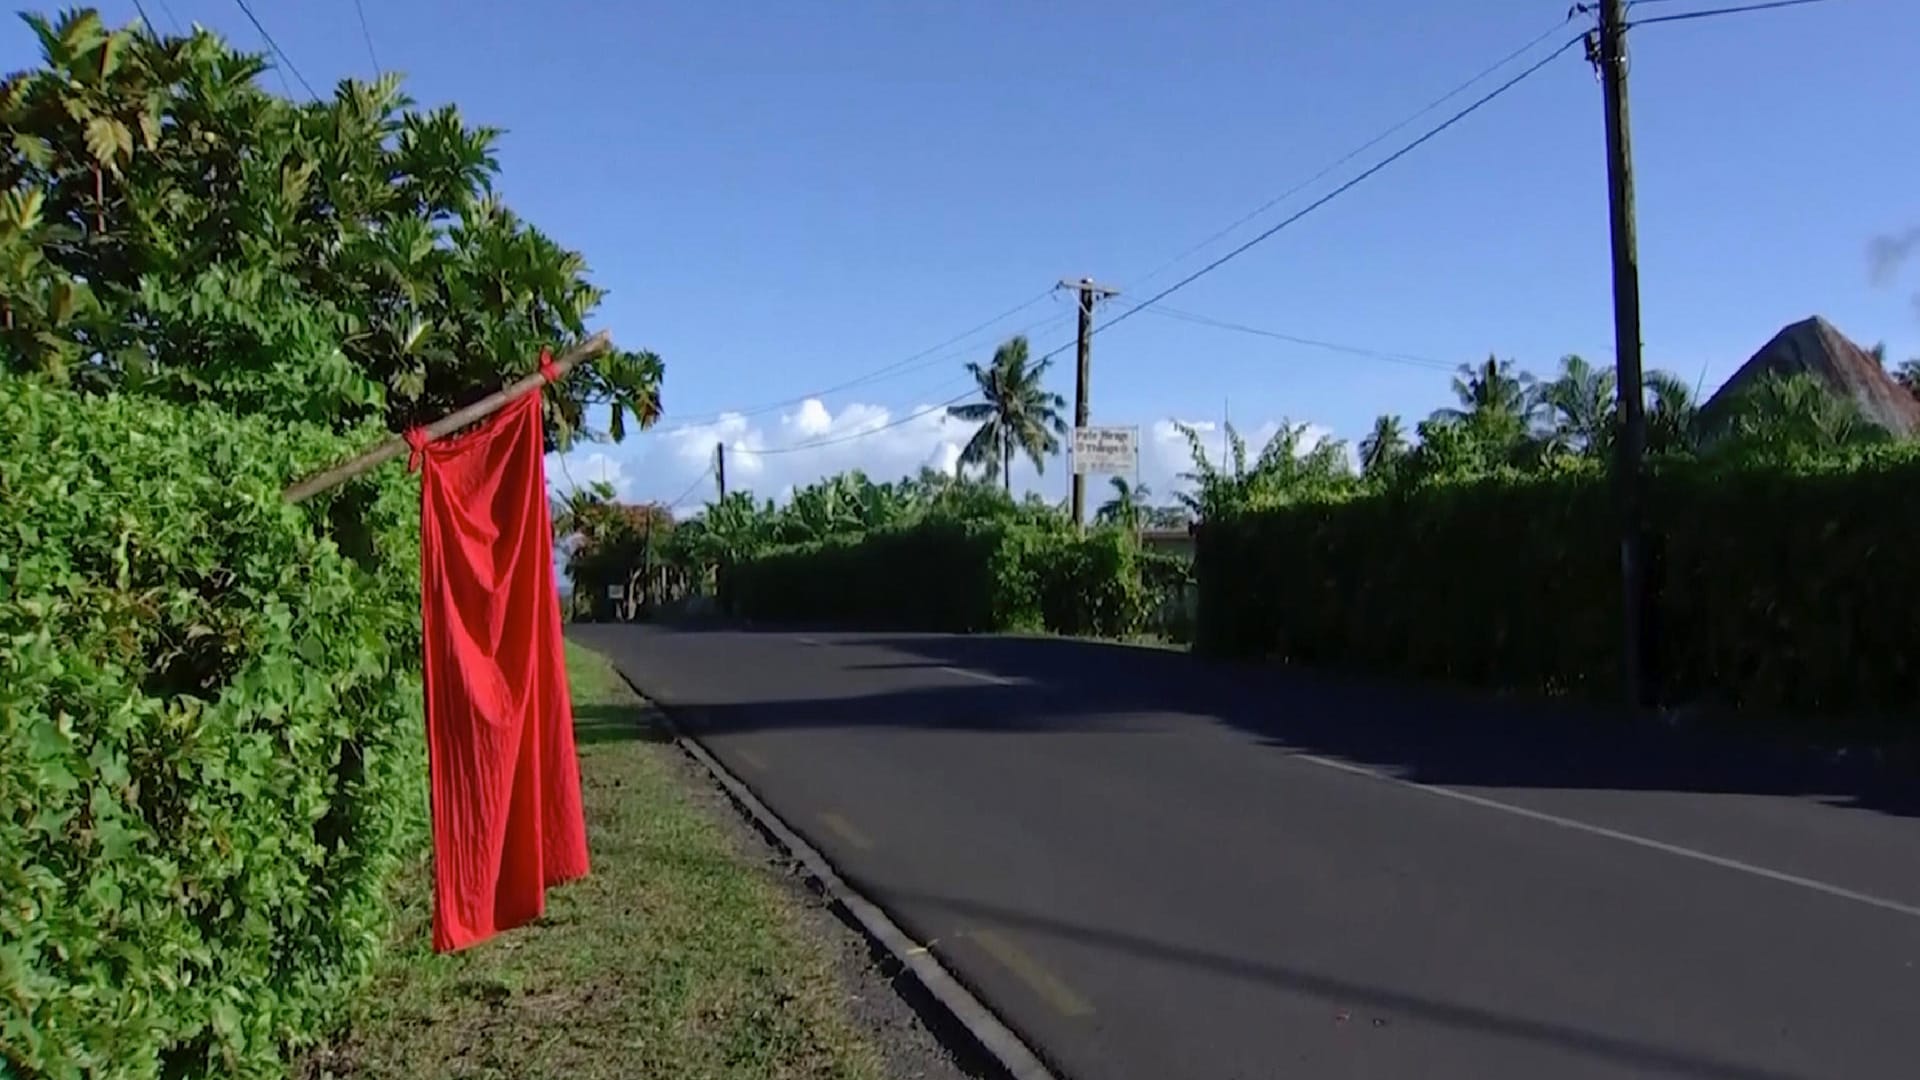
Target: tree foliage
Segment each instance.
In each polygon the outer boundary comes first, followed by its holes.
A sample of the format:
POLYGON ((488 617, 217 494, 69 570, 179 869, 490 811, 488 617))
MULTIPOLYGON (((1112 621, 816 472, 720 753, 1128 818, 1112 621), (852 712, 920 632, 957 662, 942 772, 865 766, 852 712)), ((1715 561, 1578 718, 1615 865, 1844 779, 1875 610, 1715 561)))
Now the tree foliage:
MULTIPOLYGON (((258 87, 263 58, 234 50, 207 30, 171 37, 108 28, 95 11, 80 9, 55 20, 25 16, 40 42, 45 65, 8 78, 0 95, 0 332, 7 369, 87 392, 122 391, 346 430, 372 418, 393 431, 438 417, 531 370, 542 348, 560 349, 581 338, 602 292, 586 281, 584 260, 518 219, 493 194, 498 130, 466 125, 453 107, 416 111, 395 77, 341 82, 327 100, 293 104, 258 87)), ((649 352, 616 352, 575 370, 547 394, 549 430, 560 441, 585 428, 589 407, 605 407, 611 436, 658 417, 661 362, 649 352)))
MULTIPOLYGON (((397 475, 368 476, 295 509, 280 499, 283 485, 393 431, 439 416, 531 371, 541 350, 578 342, 600 297, 579 257, 519 220, 492 193, 497 132, 468 126, 451 107, 417 111, 392 79, 342 82, 325 101, 289 103, 256 85, 264 63, 204 31, 169 37, 111 28, 87 10, 28 18, 44 63, 0 82, 0 634, 0 1006, 0 1074, 31 1076, 276 1076, 286 1047, 314 1038, 364 976, 387 931, 386 891, 400 857, 418 854, 425 808, 418 683, 418 490, 397 475)), ((575 371, 545 393, 549 438, 559 443, 600 423, 613 438, 659 414, 660 360, 647 353, 617 352, 575 371)))
POLYGON ((1011 494, 1011 470, 1014 459, 1022 453, 1043 473, 1046 460, 1058 451, 1068 428, 1061 414, 1067 405, 1061 395, 1045 390, 1043 381, 1051 360, 1029 361, 1027 338, 1018 335, 997 348, 988 367, 971 361, 966 367, 975 380, 982 400, 948 407, 950 416, 980 425, 961 453, 960 464, 979 468, 987 477, 999 470, 1005 491, 1011 494))
POLYGON ((279 495, 286 478, 336 459, 354 440, 322 430, 125 397, 89 398, 0 374, 0 873, 0 1073, 29 1077, 277 1076, 284 1046, 310 1040, 364 975, 387 930, 386 890, 402 853, 412 853, 425 825, 425 771, 417 675, 417 493, 402 478, 362 479, 316 501, 334 536, 317 534, 307 508, 288 507, 279 495))
POLYGON ((1325 437, 1308 442, 1309 425, 1285 421, 1250 462, 1247 442, 1229 422, 1224 428, 1227 448, 1220 463, 1213 460, 1197 427, 1178 423, 1176 427, 1186 440, 1195 465, 1192 471, 1181 476, 1192 488, 1177 495, 1184 507, 1199 521, 1211 520, 1248 508, 1281 504, 1299 499, 1335 493, 1350 488, 1353 479, 1344 443, 1325 437))

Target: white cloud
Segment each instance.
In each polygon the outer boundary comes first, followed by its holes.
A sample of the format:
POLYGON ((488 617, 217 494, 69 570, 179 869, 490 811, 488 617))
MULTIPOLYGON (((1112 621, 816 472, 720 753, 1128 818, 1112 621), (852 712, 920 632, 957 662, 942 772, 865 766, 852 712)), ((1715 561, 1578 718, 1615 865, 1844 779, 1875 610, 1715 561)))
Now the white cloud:
POLYGON ((558 491, 599 482, 610 484, 620 499, 632 498, 633 478, 627 474, 625 464, 598 448, 585 451, 576 450, 572 455, 549 455, 549 474, 547 478, 549 488, 558 491))
MULTIPOLYGON (((691 514, 713 498, 717 488, 711 475, 717 445, 725 443, 728 487, 784 501, 794 488, 851 469, 860 468, 876 480, 893 480, 929 467, 951 474, 975 425, 952 419, 942 407, 924 404, 902 409, 852 402, 835 411, 819 399, 809 399, 789 411, 768 415, 724 414, 707 423, 665 427, 633 437, 623 444, 577 449, 566 461, 566 470, 580 484, 607 477, 624 500, 678 502, 676 513, 691 514)), ((1140 480, 1151 488, 1156 500, 1169 500, 1183 485, 1178 475, 1194 470, 1188 444, 1169 418, 1141 425, 1140 480)), ((1016 491, 1036 491, 1052 500, 1064 499, 1069 482, 1066 458, 1063 454, 1048 461, 1043 474, 1022 458, 1012 473, 1016 491)), ((1236 425, 1254 454, 1279 430, 1280 421, 1270 419, 1254 425, 1236 425)), ((1218 421, 1192 421, 1213 461, 1221 460, 1222 437, 1218 421)), ((1105 499, 1106 478, 1090 477, 1090 505, 1105 499)), ((1332 434, 1326 428, 1311 424, 1302 451, 1332 434)), ((558 463, 549 462, 550 482, 557 488, 567 484, 558 463)))

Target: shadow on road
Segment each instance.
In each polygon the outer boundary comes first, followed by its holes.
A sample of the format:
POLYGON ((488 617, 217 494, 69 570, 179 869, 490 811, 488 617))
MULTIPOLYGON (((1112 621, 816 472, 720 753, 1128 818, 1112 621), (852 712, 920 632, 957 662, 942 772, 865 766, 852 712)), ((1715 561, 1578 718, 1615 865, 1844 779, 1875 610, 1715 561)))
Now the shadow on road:
POLYGON ((847 665, 845 671, 955 667, 1004 680, 793 700, 684 701, 701 727, 714 733, 762 728, 893 726, 984 731, 1165 730, 1170 724, 1214 720, 1245 731, 1272 745, 1357 762, 1415 782, 1449 786, 1633 790, 1813 797, 1836 805, 1920 818, 1920 781, 1876 764, 1818 758, 1801 748, 1716 732, 1686 731, 1574 703, 1504 700, 1442 690, 1389 686, 1326 674, 1205 661, 1180 652, 1064 638, 841 633, 834 643, 890 651, 901 660, 847 665))
POLYGON ((1273 963, 1186 947, 1105 929, 1083 926, 1049 916, 968 901, 904 892, 883 892, 885 904, 934 907, 962 917, 1020 929, 1041 938, 1051 937, 1158 963, 1195 967, 1327 1001, 1329 1017, 1342 1008, 1546 1046, 1628 1067, 1637 1073, 1696 1077, 1706 1080, 1790 1080, 1794 1075, 1707 1057, 1560 1024, 1532 1020, 1475 1007, 1346 980, 1273 963))
POLYGON ((621 742, 641 741, 658 743, 669 741, 671 737, 664 727, 645 712, 630 706, 589 705, 576 707, 574 711, 574 734, 576 744, 582 746, 621 742))

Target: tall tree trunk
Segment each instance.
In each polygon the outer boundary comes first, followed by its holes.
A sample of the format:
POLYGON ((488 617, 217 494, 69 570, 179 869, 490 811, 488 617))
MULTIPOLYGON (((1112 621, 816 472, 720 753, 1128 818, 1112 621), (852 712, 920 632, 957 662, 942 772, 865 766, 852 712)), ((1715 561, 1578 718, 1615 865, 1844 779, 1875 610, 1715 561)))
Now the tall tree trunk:
POLYGON ((1010 498, 1011 492, 1011 465, 1013 446, 1013 442, 1010 433, 1003 435, 1003 486, 1006 493, 1010 498))

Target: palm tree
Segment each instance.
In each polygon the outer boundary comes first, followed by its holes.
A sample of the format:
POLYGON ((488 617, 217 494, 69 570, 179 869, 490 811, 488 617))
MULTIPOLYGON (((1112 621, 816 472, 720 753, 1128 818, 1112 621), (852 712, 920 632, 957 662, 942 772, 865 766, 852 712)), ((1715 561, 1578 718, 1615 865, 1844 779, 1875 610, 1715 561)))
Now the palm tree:
POLYGON ((1146 503, 1152 492, 1145 484, 1130 483, 1125 477, 1115 476, 1110 478, 1115 495, 1096 511, 1095 519, 1097 523, 1115 525, 1136 532, 1141 526, 1147 510, 1146 503))
POLYGON ((1644 376, 1644 385, 1647 395, 1646 415, 1647 449, 1650 453, 1691 453, 1697 449, 1699 440, 1698 408, 1694 401, 1693 391, 1686 382, 1670 372, 1649 369, 1644 376))
POLYGON ((1359 449, 1362 474, 1368 477, 1379 476, 1407 453, 1408 444, 1401 416, 1389 414, 1377 417, 1371 432, 1361 441, 1359 449))
POLYGON ((1532 375, 1524 372, 1513 374, 1513 361, 1501 361, 1491 355, 1479 365, 1461 364, 1452 382, 1452 387, 1461 407, 1441 409, 1434 415, 1452 420, 1472 420, 1478 418, 1489 418, 1526 420, 1533 409, 1531 390, 1534 380, 1532 375))
MULTIPOLYGON (((1532 419, 1539 409, 1533 376, 1525 372, 1515 373, 1512 361, 1501 361, 1491 355, 1479 365, 1461 365, 1451 384, 1460 406, 1436 410, 1422 428, 1451 429, 1444 437, 1462 459, 1487 463, 1523 464, 1537 457, 1538 448, 1531 438, 1532 419)), ((1424 433, 1421 440, 1423 446, 1429 441, 1424 433)))
POLYGON ((1590 454, 1600 452, 1610 443, 1616 415, 1614 375, 1610 370, 1595 367, 1578 354, 1563 356, 1560 375, 1539 387, 1535 395, 1537 406, 1545 412, 1550 428, 1546 436, 1552 448, 1590 454))
POLYGON ((1011 494, 1011 466, 1017 453, 1023 452, 1043 474, 1045 459, 1058 451, 1068 428, 1061 414, 1067 404, 1062 396, 1046 391, 1041 383, 1050 361, 1029 362, 1027 338, 1018 335, 997 348, 988 368, 971 361, 966 367, 976 381, 982 397, 980 401, 948 407, 949 414, 961 420, 981 424, 960 455, 961 466, 979 466, 987 475, 997 468, 1002 472, 1004 490, 1011 494))

